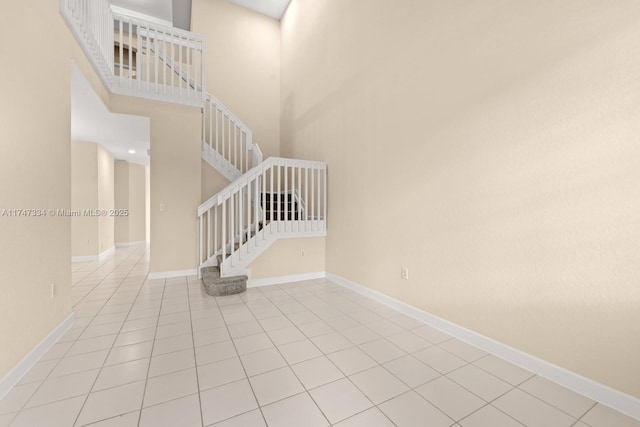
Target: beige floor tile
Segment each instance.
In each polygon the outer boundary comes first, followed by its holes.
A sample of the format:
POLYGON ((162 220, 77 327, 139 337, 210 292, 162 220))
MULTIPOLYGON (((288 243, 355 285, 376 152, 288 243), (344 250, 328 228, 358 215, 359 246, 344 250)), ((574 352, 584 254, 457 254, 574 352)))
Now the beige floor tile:
POLYGON ((365 410, 373 406, 370 400, 347 379, 345 378, 317 388, 310 391, 311 396, 323 413, 332 424, 336 423, 365 410))
POLYGON ((279 350, 290 365, 321 356, 322 354, 310 340, 305 340, 303 341, 299 341, 279 346, 279 350))
POLYGON ((281 329, 274 330, 267 332, 267 333, 274 343, 274 344, 279 346, 282 345, 299 341, 307 340, 307 337, 296 327, 289 327, 281 329))
POLYGON ((317 357, 291 366, 293 370, 306 389, 312 389, 325 384, 335 381, 344 377, 343 373, 325 356, 317 357))
POLYGON ((359 345, 367 342, 374 341, 382 337, 365 326, 355 326, 357 327, 345 329, 341 331, 341 334, 354 344, 359 345))
POLYGON ((263 406, 296 394, 303 392, 304 388, 293 372, 290 367, 284 367, 279 369, 255 376, 249 378, 252 387, 259 404, 263 406))
POLYGON ((193 394, 198 392, 198 382, 195 367, 189 369, 151 378, 147 382, 146 390, 144 396, 143 407, 148 407, 193 394))
POLYGON ((104 367, 100 373, 93 388, 93 391, 97 391, 146 379, 149 367, 150 359, 141 359, 110 366, 104 367))
POLYGON ((335 427, 394 427, 394 424, 379 409, 374 407, 367 410, 336 424, 335 427))
POLYGON ((270 331, 284 328, 293 326, 293 324, 284 314, 279 316, 270 317, 260 320, 260 324, 265 331, 270 331))
POLYGON ((58 363, 58 360, 47 360, 43 361, 39 361, 22 377, 18 383, 18 385, 22 385, 31 383, 36 382, 41 382, 45 380, 58 363))
POLYGON ((43 382, 25 406, 27 408, 38 406, 78 396, 83 396, 89 393, 99 372, 97 369, 91 371, 87 371, 66 376, 49 379, 43 382))
POLYGON ((423 398, 413 391, 410 391, 381 404, 379 408, 397 427, 422 427, 426 426, 433 427, 449 427, 454 423, 452 419, 447 416, 423 398))
POLYGON ((591 427, 640 427, 640 420, 634 419, 601 404, 597 404, 586 414, 582 417, 581 421, 587 424, 591 427))
POLYGON ((21 411, 13 421, 10 427, 37 427, 41 426, 52 427, 67 427, 72 426, 77 416, 80 411, 85 400, 85 396, 81 396, 70 399, 63 400, 32 408, 21 411))
POLYGON ((26 404, 36 391, 41 383, 32 383, 24 385, 14 386, 0 401, 0 415, 3 415, 19 411, 26 404))
POLYGON ((380 366, 379 366, 360 372, 349 377, 350 380, 376 405, 409 391, 409 388, 388 371, 384 368, 380 366))
POLYGON ((361 345, 358 347, 379 363, 385 363, 392 360, 406 355, 406 352, 385 339, 379 339, 379 340, 368 342, 361 345))
POLYGON ((408 355, 388 362, 383 365, 383 366, 399 379, 410 387, 414 388, 419 386, 440 376, 441 374, 410 355, 408 355))
POLYGON ((330 424, 317 406, 307 393, 302 393, 296 395, 263 407, 262 410, 269 426, 294 427, 304 426, 307 427, 326 427, 330 424))
POLYGON ((201 401, 203 417, 205 426, 228 419, 252 410, 259 408, 248 380, 241 380, 236 382, 228 384, 201 392, 201 401))
POLYGON ((274 347, 273 343, 266 333, 258 333, 260 334, 251 335, 233 339, 237 352, 241 355, 251 353, 258 351, 263 350, 274 347))
POLYGON ((474 365, 513 385, 518 385, 522 383, 533 376, 534 374, 492 355, 489 355, 474 362, 473 363, 474 365))
POLYGON ((193 348, 193 336, 189 332, 189 334, 173 336, 168 338, 156 339, 153 346, 153 355, 155 356, 188 349, 193 348))
POLYGON ((79 340, 75 342, 66 354, 67 357, 71 356, 103 350, 111 348, 115 340, 116 336, 115 334, 111 335, 103 336, 92 338, 79 340))
POLYGON ((200 390, 204 390, 240 380, 246 378, 245 371, 239 359, 237 357, 199 366, 198 371, 199 384, 200 390))
POLYGON ((151 341, 112 348, 104 365, 112 365, 151 357, 152 350, 154 343, 151 341))
POLYGON ((467 362, 448 352, 436 346, 432 346, 417 352, 413 354, 416 358, 442 374, 446 374, 467 364, 467 362))
POLYGON ((327 357, 346 375, 350 375, 375 366, 379 364, 359 348, 353 347, 328 355, 327 357))
POLYGON ((552 426, 556 427, 571 426, 576 422, 576 419, 563 412, 516 388, 512 390, 492 403, 492 405, 529 427, 533 427, 552 426))
POLYGON ((348 348, 353 346, 353 344, 339 333, 336 332, 317 336, 311 338, 311 340, 315 345, 318 348, 325 354, 331 353, 348 348))
POLYGON ((386 339, 408 353, 413 353, 422 349, 432 346, 433 344, 427 340, 412 333, 407 331, 404 331, 400 333, 388 336, 386 339))
POLYGON ((543 401, 563 411, 576 418, 580 418, 590 410, 595 405, 594 401, 565 388, 548 380, 536 375, 523 383, 518 387, 521 389, 543 401))
POLYGON ((287 363, 276 348, 271 348, 240 356, 240 358, 248 376, 253 376, 284 367, 287 363))
POLYGON ((439 344, 439 347, 451 353, 468 362, 472 362, 481 358, 487 355, 485 351, 457 339, 452 339, 439 344))
POLYGON ((263 333, 264 331, 260 323, 256 320, 251 320, 251 321, 229 325, 228 329, 229 333, 232 338, 237 338, 263 333))
POLYGON ((448 340, 452 339, 453 337, 444 332, 441 331, 428 325, 423 325, 411 330, 411 332, 435 344, 441 343, 448 340))
POLYGON ((215 343, 230 340, 230 336, 228 332, 226 327, 218 327, 206 331, 194 332, 193 335, 195 346, 198 347, 215 343))
POLYGON ((140 416, 140 420, 139 427, 202 427, 202 422, 199 399, 197 394, 193 394, 185 397, 142 409, 140 416))
POLYGON ((125 414, 141 408, 145 384, 145 381, 138 382, 96 392, 89 394, 86 402, 78 418, 77 424, 83 425, 113 417, 121 414, 125 414))
POLYGON ((490 405, 487 405, 460 421, 459 424, 463 427, 523 427, 523 425, 514 419, 490 405))
POLYGON ((193 350, 190 349, 171 353, 153 357, 152 356, 149 371, 149 377, 153 377, 191 368, 195 366, 195 360, 193 350))
POLYGON ((232 341, 223 341, 207 345, 196 347, 195 351, 197 363, 199 365, 210 363, 238 356, 234 345, 232 341))
POLYGON ((221 422, 212 425, 218 427, 266 427, 262 413, 260 410, 253 410, 221 422))
POLYGON ((449 379, 445 377, 440 377, 421 386, 414 390, 451 418, 457 421, 486 405, 486 402, 449 379))
POLYGON ((88 425, 90 427, 138 427, 138 423, 140 416, 140 411, 131 412, 114 417, 88 425))
POLYGON ((473 365, 467 365, 447 374, 447 377, 488 402, 492 401, 512 389, 512 385, 500 379, 473 365))

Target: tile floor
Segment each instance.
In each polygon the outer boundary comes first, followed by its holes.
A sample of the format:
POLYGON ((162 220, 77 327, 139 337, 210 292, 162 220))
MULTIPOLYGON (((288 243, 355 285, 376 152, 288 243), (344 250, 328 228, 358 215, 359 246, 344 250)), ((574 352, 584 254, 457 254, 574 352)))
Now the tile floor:
POLYGON ((324 280, 254 288, 239 296, 214 298, 206 295, 196 277, 147 281, 148 253, 145 247, 122 248, 104 262, 73 263, 73 297, 77 322, 0 402, 0 427, 57 427, 86 426, 103 427, 290 426, 299 427, 414 426, 509 427, 514 426, 639 427, 640 423, 484 352, 361 295, 324 280))

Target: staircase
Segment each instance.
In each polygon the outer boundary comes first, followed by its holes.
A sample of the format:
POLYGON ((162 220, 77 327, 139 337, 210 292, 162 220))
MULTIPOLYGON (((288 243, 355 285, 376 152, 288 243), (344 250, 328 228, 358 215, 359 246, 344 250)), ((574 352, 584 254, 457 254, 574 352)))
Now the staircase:
POLYGON ((217 99, 206 91, 206 62, 205 41, 199 34, 160 25, 127 15, 113 13, 107 0, 60 0, 61 14, 107 89, 113 93, 198 107, 202 108, 202 158, 230 182, 226 187, 197 208, 199 241, 198 266, 205 288, 210 295, 226 295, 243 291, 250 276, 249 265, 278 239, 326 236, 327 196, 327 165, 321 162, 272 157, 265 160, 259 147, 253 140, 251 129, 217 99))

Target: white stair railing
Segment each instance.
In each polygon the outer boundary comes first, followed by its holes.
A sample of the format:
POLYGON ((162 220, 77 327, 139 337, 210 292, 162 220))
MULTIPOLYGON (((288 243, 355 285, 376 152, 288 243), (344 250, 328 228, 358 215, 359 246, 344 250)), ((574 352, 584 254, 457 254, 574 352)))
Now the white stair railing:
POLYGON ((232 180, 246 172, 256 165, 253 150, 255 146, 252 141, 252 131, 214 96, 206 94, 203 112, 202 136, 203 142, 203 155, 216 169, 221 170, 228 179, 232 180))
POLYGON ((325 163, 272 157, 250 170, 203 204, 198 208, 199 228, 199 255, 200 267, 219 264, 217 258, 221 259, 220 267, 222 277, 242 273, 249 263, 278 238, 322 236, 326 235, 327 194, 327 168, 325 163))
POLYGON ((125 15, 112 13, 108 0, 60 0, 60 9, 63 17, 108 89, 113 93, 196 106, 202 106, 206 92, 205 53, 205 42, 203 37, 193 33, 125 15))

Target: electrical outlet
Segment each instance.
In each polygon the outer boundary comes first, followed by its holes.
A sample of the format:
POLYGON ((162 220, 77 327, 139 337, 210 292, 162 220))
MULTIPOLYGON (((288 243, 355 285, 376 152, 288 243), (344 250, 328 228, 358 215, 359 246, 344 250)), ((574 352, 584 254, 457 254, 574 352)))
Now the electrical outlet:
POLYGON ((408 268, 404 267, 402 267, 401 272, 401 278, 405 280, 408 280, 409 278, 409 272, 408 268))
POLYGON ((305 252, 303 249, 301 252, 301 256, 304 257, 305 256, 305 252))
POLYGON ((53 283, 51 283, 50 288, 50 297, 53 299, 55 297, 56 293, 55 284, 53 283))

